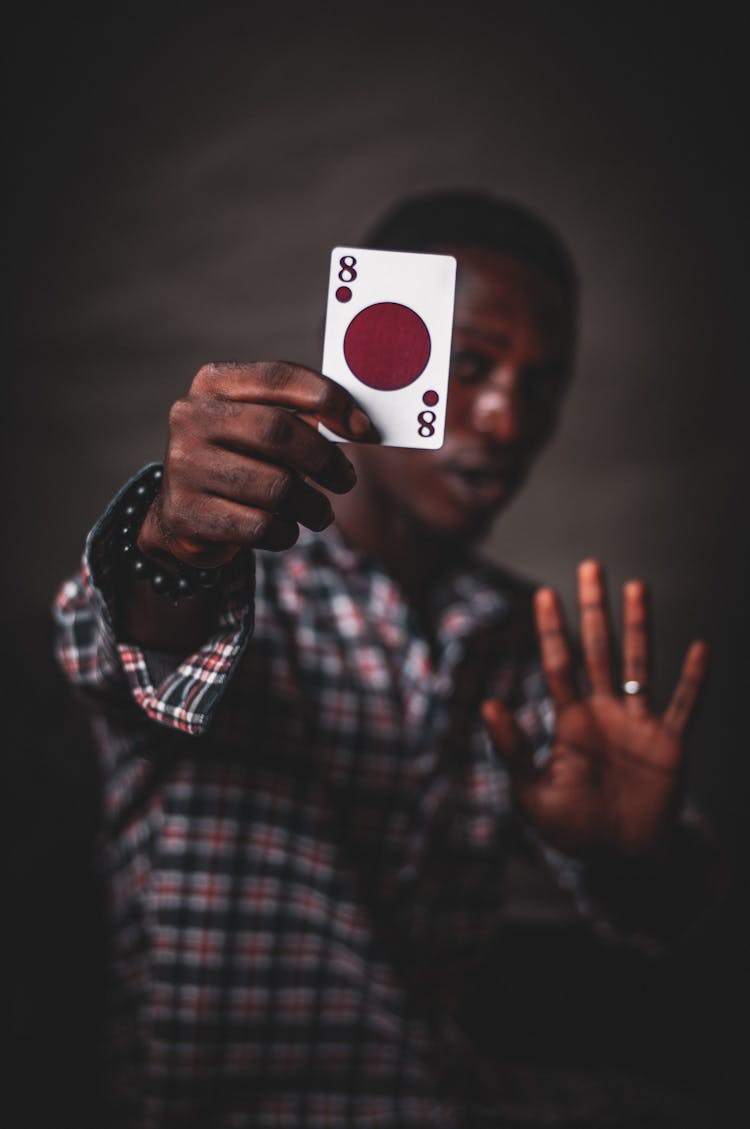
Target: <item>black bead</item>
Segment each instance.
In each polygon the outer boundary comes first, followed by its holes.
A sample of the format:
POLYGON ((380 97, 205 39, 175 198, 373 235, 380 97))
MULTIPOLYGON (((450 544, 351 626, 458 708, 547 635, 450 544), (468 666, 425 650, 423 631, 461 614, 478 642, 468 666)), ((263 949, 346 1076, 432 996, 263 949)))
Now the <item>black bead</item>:
POLYGON ((163 594, 170 591, 170 579, 168 575, 162 572, 155 572, 151 578, 151 585, 154 591, 159 594, 163 594))
POLYGON ((163 469, 157 466, 149 472, 148 476, 134 487, 120 505, 116 523, 116 538, 119 543, 119 551, 133 577, 150 580, 153 591, 176 600, 193 596, 199 587, 210 589, 216 587, 224 570, 220 568, 198 568, 178 563, 179 574, 175 576, 141 554, 137 547, 136 542, 142 516, 161 486, 163 478, 163 469))
POLYGON ((193 581, 187 575, 181 575, 176 582, 175 590, 173 594, 177 597, 186 597, 194 594, 195 588, 193 581))

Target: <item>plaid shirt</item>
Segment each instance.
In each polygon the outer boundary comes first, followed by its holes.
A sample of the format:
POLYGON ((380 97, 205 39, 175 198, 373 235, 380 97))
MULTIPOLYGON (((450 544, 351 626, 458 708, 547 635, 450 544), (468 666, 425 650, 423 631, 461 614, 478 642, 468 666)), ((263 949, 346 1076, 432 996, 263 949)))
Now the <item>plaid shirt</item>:
MULTIPOLYGON (((339 1126, 417 1127, 485 1124, 465 1093, 478 1093, 471 1071, 475 1057, 450 1019, 451 1009, 496 931, 503 905, 503 868, 514 827, 507 777, 480 722, 478 704, 491 693, 508 703, 542 755, 554 721, 535 653, 528 584, 468 558, 433 595, 434 640, 428 643, 396 584, 373 563, 346 546, 335 531, 302 535, 294 548, 282 553, 260 552, 228 588, 213 638, 189 658, 151 654, 116 640, 110 615, 112 506, 89 536, 81 573, 62 586, 57 598, 58 658, 70 679, 92 701, 106 793, 101 856, 113 905, 111 1054, 118 1125, 335 1129, 339 1126)), ((574 886, 579 876, 570 865, 561 877, 574 886)))

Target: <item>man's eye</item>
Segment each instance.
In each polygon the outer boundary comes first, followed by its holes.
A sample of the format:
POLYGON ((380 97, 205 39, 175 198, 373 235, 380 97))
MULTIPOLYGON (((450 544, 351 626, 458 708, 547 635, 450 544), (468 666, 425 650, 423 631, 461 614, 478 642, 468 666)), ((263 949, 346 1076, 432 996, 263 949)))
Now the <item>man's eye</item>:
POLYGON ((468 350, 460 350, 453 354, 451 360, 451 374, 452 378, 462 383, 472 383, 482 381, 488 374, 492 365, 491 359, 479 353, 468 350))

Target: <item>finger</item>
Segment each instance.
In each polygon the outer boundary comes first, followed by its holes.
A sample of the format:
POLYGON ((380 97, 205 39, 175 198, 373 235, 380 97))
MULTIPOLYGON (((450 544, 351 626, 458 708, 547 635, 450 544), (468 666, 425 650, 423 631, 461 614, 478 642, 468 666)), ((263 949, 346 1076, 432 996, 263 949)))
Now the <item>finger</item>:
POLYGON ((597 560, 585 560, 578 566, 578 595, 581 629, 581 637, 584 661, 592 695, 613 693, 611 650, 611 633, 609 615, 607 611, 603 569, 597 560))
POLYGON ((534 598, 534 610, 537 634, 538 634, 542 666, 552 700, 558 709, 577 697, 577 690, 575 680, 575 666, 566 632, 560 603, 557 595, 553 589, 544 586, 536 592, 534 598))
POLYGON ((194 380, 191 391, 246 402, 281 406, 305 413, 322 422, 337 434, 353 440, 379 441, 379 435, 373 423, 347 390, 322 374, 308 367, 281 361, 272 362, 211 364, 203 367, 194 380))
POLYGON ((488 699, 481 704, 481 713, 496 749, 502 758, 511 774, 521 776, 530 776, 535 774, 532 751, 526 736, 519 726, 510 710, 497 699, 488 699))
MULTIPOLYGON (((288 410, 274 406, 217 399, 201 404, 200 426, 205 440, 216 446, 261 458, 272 463, 279 464, 313 479, 320 485, 336 493, 345 493, 356 483, 356 472, 339 444, 332 442, 288 410)), ((178 409, 179 400, 172 408, 172 417, 178 409)))
POLYGON ((333 521, 334 515, 329 499, 290 470, 229 451, 212 451, 196 453, 193 469, 193 481, 200 480, 200 491, 222 497, 239 504, 266 510, 317 531, 324 529, 333 521))
POLYGON ((623 644, 622 677, 626 692, 624 702, 627 711, 635 715, 643 715, 649 711, 649 688, 651 680, 651 632, 649 592, 643 580, 636 579, 627 582, 623 587, 623 644))
POLYGON ((684 733, 698 698, 706 672, 708 656, 708 646, 703 640, 692 642, 686 654, 678 682, 669 704, 663 716, 663 721, 666 728, 679 737, 684 733))

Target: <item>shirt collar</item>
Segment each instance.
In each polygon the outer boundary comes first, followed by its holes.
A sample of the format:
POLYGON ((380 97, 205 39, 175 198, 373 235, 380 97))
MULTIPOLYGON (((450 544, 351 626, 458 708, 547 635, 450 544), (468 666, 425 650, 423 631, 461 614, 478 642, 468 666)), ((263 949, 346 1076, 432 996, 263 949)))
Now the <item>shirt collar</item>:
MULTIPOLYGON (((511 602, 508 592, 504 590, 503 576, 499 570, 472 553, 467 552, 436 586, 432 596, 438 640, 445 642, 464 638, 480 626, 505 622, 510 614, 511 602)), ((360 550, 347 544, 334 523, 319 535, 302 530, 300 541, 314 540, 316 545, 342 573, 366 578, 370 605, 375 614, 406 620, 409 616, 407 604, 399 587, 377 562, 360 550)))

